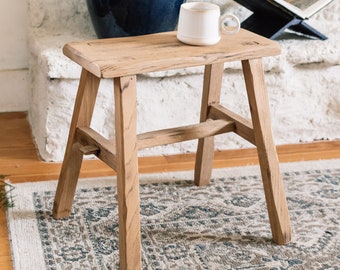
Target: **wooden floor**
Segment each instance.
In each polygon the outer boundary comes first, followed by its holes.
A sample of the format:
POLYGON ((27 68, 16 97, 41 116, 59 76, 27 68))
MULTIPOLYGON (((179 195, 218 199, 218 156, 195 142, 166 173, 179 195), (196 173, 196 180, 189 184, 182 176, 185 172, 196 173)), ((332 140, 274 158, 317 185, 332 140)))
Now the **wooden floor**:
MULTIPOLYGON (((60 163, 54 163, 44 162, 40 160, 31 136, 30 128, 26 118, 26 114, 22 112, 16 113, 0 113, 0 174, 9 175, 12 182, 16 183, 57 179, 60 168, 60 163)), ((340 158, 340 141, 322 141, 313 143, 277 146, 280 162, 287 162, 309 160, 340 158)), ((140 158, 139 163, 140 173, 170 172, 171 171, 192 170, 194 167, 194 154, 177 155, 140 158)), ((258 163, 257 154, 255 149, 244 149, 240 150, 232 150, 220 151, 215 153, 214 167, 217 168, 249 165, 258 163)), ((12 269, 5 210, 1 208, 0 213, 0 270, 6 270, 12 269)), ((84 160, 81 172, 81 177, 89 177, 113 175, 113 171, 99 160, 84 160)))

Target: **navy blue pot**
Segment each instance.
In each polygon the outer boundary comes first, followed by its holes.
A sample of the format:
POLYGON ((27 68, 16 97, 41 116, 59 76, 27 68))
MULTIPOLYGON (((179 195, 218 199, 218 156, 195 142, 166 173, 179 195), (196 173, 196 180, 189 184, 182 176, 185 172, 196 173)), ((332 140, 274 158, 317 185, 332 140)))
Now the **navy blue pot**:
POLYGON ((98 38, 120 37, 141 35, 161 32, 172 31, 177 27, 180 5, 186 0, 86 0, 91 19, 98 38))

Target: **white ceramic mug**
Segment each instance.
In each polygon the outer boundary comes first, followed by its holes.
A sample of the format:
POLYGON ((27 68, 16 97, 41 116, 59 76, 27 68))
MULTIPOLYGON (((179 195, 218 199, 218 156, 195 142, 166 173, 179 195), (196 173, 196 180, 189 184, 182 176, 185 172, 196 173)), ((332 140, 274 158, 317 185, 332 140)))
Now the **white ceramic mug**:
POLYGON ((211 3, 201 2, 189 2, 181 5, 178 24, 177 37, 181 42, 192 45, 212 45, 218 43, 221 38, 221 33, 232 34, 237 33, 240 28, 240 24, 239 20, 235 15, 227 14, 221 15, 219 6, 211 3), (235 26, 230 27, 225 25, 230 19, 235 26))

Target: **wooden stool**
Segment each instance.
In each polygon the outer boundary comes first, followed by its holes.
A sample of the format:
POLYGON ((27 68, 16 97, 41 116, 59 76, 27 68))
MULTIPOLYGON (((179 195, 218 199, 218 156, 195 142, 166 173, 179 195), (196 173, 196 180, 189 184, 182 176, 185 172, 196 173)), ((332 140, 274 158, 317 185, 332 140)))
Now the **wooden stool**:
POLYGON ((273 240, 280 245, 290 241, 291 233, 288 209, 276 151, 272 136, 270 115, 261 57, 277 55, 281 52, 277 43, 242 29, 239 33, 233 36, 224 35, 218 44, 211 46, 190 46, 180 43, 176 38, 175 31, 144 36, 74 42, 64 45, 64 54, 83 67, 82 71, 71 124, 67 146, 57 188, 53 212, 55 218, 64 218, 70 214, 82 160, 84 154, 94 154, 117 172, 117 181, 119 216, 119 248, 121 269, 141 269, 140 212, 138 166, 137 152, 139 149, 189 140, 199 139, 196 160, 194 181, 198 185, 205 185, 209 183, 211 176, 214 151, 214 135, 232 131, 257 146, 273 240), (188 126, 137 134, 136 129, 137 102, 136 97, 136 75, 142 73, 197 66, 205 66, 200 123, 188 126), (246 85, 252 121, 244 118, 225 108, 219 104, 224 62, 241 61, 246 85), (115 139, 108 140, 90 128, 90 124, 100 81, 101 78, 114 78, 115 116, 115 139))

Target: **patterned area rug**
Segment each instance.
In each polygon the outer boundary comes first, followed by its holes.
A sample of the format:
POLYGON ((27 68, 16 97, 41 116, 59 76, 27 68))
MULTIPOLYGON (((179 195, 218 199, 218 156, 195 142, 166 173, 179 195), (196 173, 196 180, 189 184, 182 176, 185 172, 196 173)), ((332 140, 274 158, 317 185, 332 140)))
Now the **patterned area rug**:
MULTIPOLYGON (((204 187, 193 186, 190 173, 147 176, 143 176, 141 188, 141 228, 143 269, 340 269, 340 169, 325 168, 325 164, 340 167, 338 160, 319 163, 308 163, 309 167, 303 168, 302 163, 291 165, 283 165, 282 172, 287 194, 293 231, 293 241, 285 246, 278 246, 272 242, 259 169, 250 167, 215 170, 211 185, 204 187)), ((15 269, 118 269, 118 232, 116 194, 113 178, 80 180, 74 203, 73 211, 69 219, 54 220, 51 216, 56 181, 29 183, 15 185, 14 195, 17 207, 8 211, 8 218, 15 269)))

